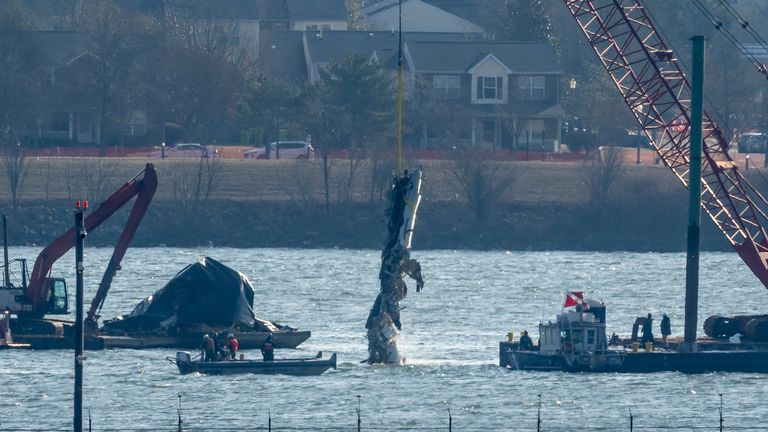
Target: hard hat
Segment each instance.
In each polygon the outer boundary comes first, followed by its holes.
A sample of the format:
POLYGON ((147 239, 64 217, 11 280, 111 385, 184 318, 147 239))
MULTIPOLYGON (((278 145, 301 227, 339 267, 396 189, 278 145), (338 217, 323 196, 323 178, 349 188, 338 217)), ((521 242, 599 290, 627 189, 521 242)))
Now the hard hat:
POLYGON ((234 335, 231 333, 230 332, 227 336, 227 338, 234 338, 234 335))

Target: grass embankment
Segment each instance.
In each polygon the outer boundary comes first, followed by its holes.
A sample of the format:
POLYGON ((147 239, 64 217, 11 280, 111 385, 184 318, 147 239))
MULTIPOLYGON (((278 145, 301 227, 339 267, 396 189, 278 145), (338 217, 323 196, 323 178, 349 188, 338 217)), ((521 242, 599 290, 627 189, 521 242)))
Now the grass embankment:
MULTIPOLYGON (((217 160, 209 168, 194 161, 152 160, 136 158, 98 159, 29 158, 28 172, 19 191, 19 206, 13 209, 4 166, 0 168, 0 200, 11 220, 10 237, 14 244, 46 244, 69 227, 73 200, 85 198, 94 203, 100 202, 150 162, 155 164, 159 179, 158 191, 133 245, 268 247, 327 247, 378 248, 385 234, 385 189, 389 168, 366 161, 334 161, 330 186, 332 205, 326 209, 321 162, 217 160)), ((486 223, 478 223, 464 199, 452 185, 448 161, 424 161, 425 197, 415 238, 416 248, 539 250, 685 250, 686 192, 666 168, 654 165, 624 165, 624 171, 605 204, 591 205, 586 185, 587 170, 582 163, 502 162, 501 171, 515 175, 515 183, 491 210, 486 223)), ((128 214, 125 209, 89 236, 89 244, 113 244, 128 214)), ((728 249, 728 245, 708 222, 704 223, 702 246, 707 249, 728 249)))

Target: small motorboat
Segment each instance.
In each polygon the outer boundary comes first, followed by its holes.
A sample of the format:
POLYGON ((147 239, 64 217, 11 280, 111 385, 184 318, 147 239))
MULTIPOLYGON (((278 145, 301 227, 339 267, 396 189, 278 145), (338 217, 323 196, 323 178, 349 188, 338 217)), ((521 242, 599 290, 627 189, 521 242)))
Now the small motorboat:
POLYGON ((185 351, 176 352, 176 357, 167 359, 178 366, 179 371, 182 375, 197 372, 203 374, 237 374, 242 373, 295 375, 302 376, 319 375, 331 368, 336 369, 337 362, 335 353, 328 358, 324 358, 321 351, 313 358, 277 359, 271 361, 257 360, 229 360, 205 362, 201 360, 193 360, 190 353, 185 351))

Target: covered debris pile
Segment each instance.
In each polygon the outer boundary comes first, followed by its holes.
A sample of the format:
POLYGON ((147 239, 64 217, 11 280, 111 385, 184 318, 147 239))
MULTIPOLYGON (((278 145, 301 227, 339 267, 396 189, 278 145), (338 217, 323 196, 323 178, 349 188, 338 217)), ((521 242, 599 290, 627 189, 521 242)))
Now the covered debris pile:
POLYGON ((200 333, 215 329, 229 328, 244 331, 261 331, 276 332, 282 327, 274 323, 256 318, 253 311, 254 289, 247 277, 243 274, 209 257, 205 257, 197 262, 186 267, 177 274, 162 288, 139 303, 130 314, 106 322, 101 329, 101 333, 114 334, 126 334, 138 332, 148 332, 173 334, 180 333, 200 333))
POLYGON ((411 241, 417 212, 421 199, 422 171, 419 169, 411 172, 405 171, 403 176, 393 178, 392 187, 389 194, 390 205, 387 212, 389 217, 388 232, 382 253, 382 261, 379 275, 380 283, 380 291, 370 311, 366 324, 369 356, 368 363, 400 364, 401 360, 396 343, 402 326, 400 316, 401 309, 399 303, 407 294, 407 287, 402 276, 407 275, 415 280, 417 292, 422 290, 424 283, 420 265, 417 261, 410 258, 411 241))

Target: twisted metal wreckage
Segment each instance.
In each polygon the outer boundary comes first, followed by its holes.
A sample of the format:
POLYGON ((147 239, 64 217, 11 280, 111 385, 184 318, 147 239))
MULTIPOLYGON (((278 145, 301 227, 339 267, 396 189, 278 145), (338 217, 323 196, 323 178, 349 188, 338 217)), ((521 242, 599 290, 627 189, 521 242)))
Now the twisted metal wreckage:
POLYGON ((394 176, 389 194, 390 203, 387 213, 389 218, 387 235, 382 252, 382 261, 379 275, 380 283, 380 291, 370 311, 366 324, 369 356, 367 360, 369 364, 381 363, 390 364, 398 364, 402 361, 396 343, 402 326, 400 318, 401 307, 399 303, 407 294, 407 287, 403 278, 406 274, 417 282, 416 291, 422 291, 424 283, 419 262, 410 258, 411 243, 418 207, 421 201, 422 171, 421 168, 411 171, 405 170, 402 176, 394 176))

